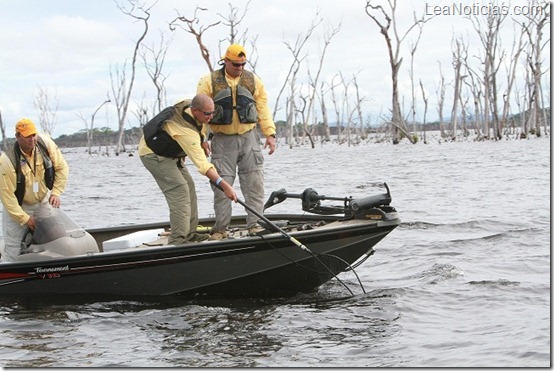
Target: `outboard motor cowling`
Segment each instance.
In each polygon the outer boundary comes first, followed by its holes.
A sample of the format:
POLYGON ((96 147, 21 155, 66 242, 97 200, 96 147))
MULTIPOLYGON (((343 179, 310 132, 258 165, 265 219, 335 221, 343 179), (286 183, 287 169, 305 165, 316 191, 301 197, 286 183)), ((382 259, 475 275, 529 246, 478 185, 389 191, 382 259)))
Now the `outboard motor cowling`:
POLYGON ((34 213, 35 221, 35 229, 32 234, 28 234, 23 238, 21 254, 17 260, 39 260, 72 256, 86 254, 98 253, 99 249, 95 239, 87 232, 72 220, 59 208, 54 208, 47 203, 43 203, 34 213))

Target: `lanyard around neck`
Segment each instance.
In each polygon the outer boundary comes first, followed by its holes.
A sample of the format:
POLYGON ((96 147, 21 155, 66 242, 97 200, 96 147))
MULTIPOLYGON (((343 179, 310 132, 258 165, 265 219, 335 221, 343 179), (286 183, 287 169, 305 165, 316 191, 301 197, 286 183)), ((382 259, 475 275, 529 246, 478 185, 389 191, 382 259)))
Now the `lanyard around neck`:
POLYGON ((36 161, 37 153, 37 149, 36 145, 33 149, 32 153, 31 151, 31 156, 33 156, 33 167, 31 167, 30 163, 29 163, 26 158, 25 161, 33 174, 33 176, 37 177, 36 176, 36 161), (34 152, 34 157, 33 154, 33 150, 34 152))

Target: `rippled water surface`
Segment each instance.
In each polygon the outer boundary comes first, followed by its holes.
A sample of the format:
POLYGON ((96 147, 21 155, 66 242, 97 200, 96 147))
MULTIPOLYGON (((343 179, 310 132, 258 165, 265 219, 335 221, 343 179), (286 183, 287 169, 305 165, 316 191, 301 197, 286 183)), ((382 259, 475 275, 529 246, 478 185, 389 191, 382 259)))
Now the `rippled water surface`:
MULTIPOLYGON (((274 155, 266 157, 266 195, 282 187, 295 194, 309 187, 326 196, 362 196, 383 192, 377 185, 386 180, 403 224, 376 246, 376 253, 356 270, 366 294, 352 272, 339 275, 355 293, 353 297, 335 280, 324 286, 317 293, 286 299, 195 302, 173 299, 144 302, 127 300, 91 302, 85 298, 64 302, 0 299, 0 365, 6 367, 108 367, 112 366, 147 367, 481 367, 550 367, 550 142, 548 138, 521 141, 477 142, 419 145, 364 144, 352 147, 329 144, 311 149, 280 146, 274 155)), ((82 148, 64 150, 71 168, 69 185, 63 197, 64 211, 84 228, 167 220, 167 206, 155 183, 136 156, 87 156, 82 148)), ((212 213, 211 192, 205 179, 191 167, 199 195, 201 217, 212 213)), ((276 212, 300 210, 300 201, 289 200, 272 208, 276 212)), ((237 204, 235 213, 244 213, 237 204)))

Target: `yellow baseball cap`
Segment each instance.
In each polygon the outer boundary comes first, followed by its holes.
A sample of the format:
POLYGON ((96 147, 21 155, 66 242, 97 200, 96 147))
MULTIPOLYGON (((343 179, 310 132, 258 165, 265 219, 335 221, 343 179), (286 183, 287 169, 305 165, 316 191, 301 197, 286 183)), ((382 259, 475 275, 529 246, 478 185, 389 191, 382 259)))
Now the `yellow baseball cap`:
POLYGON ((242 46, 238 44, 231 44, 227 49, 226 53, 224 57, 232 61, 245 61, 246 59, 246 51, 243 46, 242 46))
POLYGON ((26 118, 23 118, 17 122, 16 127, 16 133, 20 133, 22 136, 27 137, 34 134, 37 134, 37 130, 34 124, 30 119, 26 118))

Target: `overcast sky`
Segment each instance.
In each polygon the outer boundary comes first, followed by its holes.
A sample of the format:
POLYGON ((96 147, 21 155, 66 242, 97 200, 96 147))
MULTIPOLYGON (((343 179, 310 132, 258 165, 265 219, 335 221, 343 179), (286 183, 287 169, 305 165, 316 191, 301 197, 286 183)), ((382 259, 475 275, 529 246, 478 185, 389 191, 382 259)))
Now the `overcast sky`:
MULTIPOLYGON (((79 115, 89 118, 111 90, 110 67, 131 58, 135 42, 142 32, 142 25, 120 11, 113 0, 78 1, 74 0, 0 0, 0 108, 8 136, 13 137, 13 126, 22 117, 29 117, 38 124, 38 115, 33 103, 39 87, 47 90, 52 101, 57 98, 59 104, 53 137, 76 132, 86 127, 79 115)), ((301 70, 299 84, 306 81, 308 68, 315 73, 319 63, 325 33, 340 26, 340 30, 328 47, 322 76, 327 82, 340 73, 347 79, 357 76, 361 96, 365 97, 364 114, 376 117, 389 112, 391 97, 390 69, 385 43, 375 24, 365 12, 366 0, 321 0, 315 1, 283 0, 251 0, 239 34, 246 31, 249 38, 256 38, 257 59, 256 72, 263 80, 268 91, 271 111, 293 58, 284 41, 294 44, 299 35, 304 36, 318 11, 323 21, 315 30, 305 50, 307 55, 301 70)), ((217 14, 229 15, 229 2, 212 0, 192 1, 160 0, 153 8, 147 45, 159 45, 161 32, 172 41, 165 63, 164 72, 169 104, 180 98, 192 98, 199 78, 208 72, 194 38, 182 29, 171 32, 167 24, 179 14, 191 16, 197 3, 210 11, 197 13, 204 26, 222 19, 217 14)), ((451 55, 451 42, 454 35, 465 37, 471 48, 479 49, 479 43, 470 22, 461 15, 440 14, 426 24, 415 57, 414 68, 417 81, 421 80, 426 88, 430 104, 428 119, 436 119, 436 88, 440 76, 439 61, 447 82, 452 80, 451 55)), ((463 4, 474 8, 490 2, 417 1, 399 1, 398 16, 401 34, 412 24, 413 14, 423 15, 435 6, 446 7, 463 4)), ((153 85, 140 63, 134 90, 134 102, 156 95, 153 85)), ((400 86, 406 108, 409 104, 410 89, 408 48, 415 40, 415 34, 403 43, 404 57, 400 86)), ((229 30, 223 26, 208 29, 204 34, 205 42, 213 54, 218 54, 218 40, 226 38, 229 30)), ((95 127, 108 126, 115 130, 118 125, 113 105, 106 105, 95 118, 95 127)), ((506 36, 505 47, 511 49, 511 21, 503 31, 506 36)), ((243 11, 248 1, 232 1, 232 5, 243 11)), ((133 115, 129 113, 129 127, 138 125, 133 115)), ((522 1, 516 1, 510 6, 527 5, 522 1)), ((121 5, 128 5, 127 0, 118 0, 121 5)), ((545 55, 548 67, 550 50, 545 55)), ((283 119, 282 110, 275 119, 283 119)))

